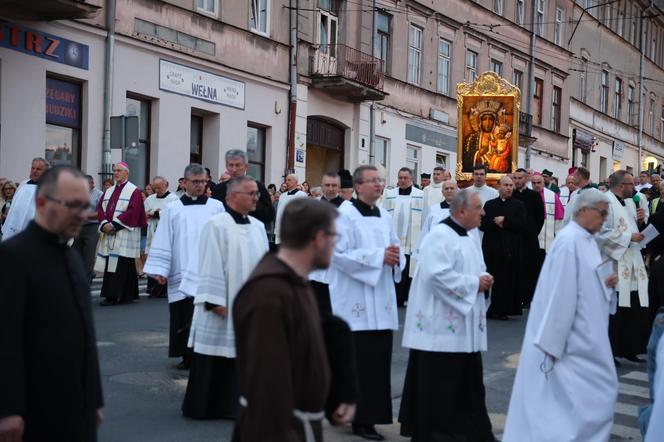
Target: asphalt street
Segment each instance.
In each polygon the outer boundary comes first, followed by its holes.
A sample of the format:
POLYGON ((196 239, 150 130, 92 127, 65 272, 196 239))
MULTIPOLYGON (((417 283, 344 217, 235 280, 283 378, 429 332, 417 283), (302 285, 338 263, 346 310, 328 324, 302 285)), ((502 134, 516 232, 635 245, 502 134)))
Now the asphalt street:
MULTIPOLYGON (((180 409, 187 381, 187 372, 175 369, 176 360, 167 358, 168 336, 168 305, 165 299, 148 299, 143 293, 138 303, 103 308, 98 305, 99 281, 94 282, 92 292, 100 362, 103 381, 105 405, 105 420, 100 429, 99 438, 100 442, 147 442, 230 441, 233 423, 229 421, 196 421, 182 417, 180 409)), ((497 438, 502 434, 526 320, 526 316, 505 321, 490 320, 488 324, 489 336, 489 350, 483 356, 487 404, 497 438)), ((624 361, 623 367, 619 368, 620 388, 611 441, 641 440, 636 419, 637 407, 647 402, 648 388, 645 366, 624 361)), ((392 391, 394 416, 398 413, 408 355, 407 350, 401 347, 401 333, 395 333, 392 370, 392 391)), ((362 440, 352 435, 349 429, 326 426, 325 439, 329 441, 355 441, 362 440)), ((377 426, 389 441, 406 441, 398 435, 399 425, 377 426)), ((400 319, 402 325, 405 311, 400 309, 400 319)), ((141 280, 141 290, 145 292, 145 280, 141 280)))

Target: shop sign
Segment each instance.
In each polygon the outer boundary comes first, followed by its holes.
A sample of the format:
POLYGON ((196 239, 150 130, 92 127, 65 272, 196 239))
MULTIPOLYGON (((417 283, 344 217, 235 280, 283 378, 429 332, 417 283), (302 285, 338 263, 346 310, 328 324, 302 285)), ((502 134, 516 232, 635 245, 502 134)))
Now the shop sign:
POLYGON ((614 160, 618 160, 623 158, 624 151, 625 149, 625 145, 622 141, 614 140, 613 145, 613 158, 614 160))
POLYGON ((457 144, 456 137, 450 136, 437 131, 424 128, 410 124, 406 124, 406 131, 405 138, 410 141, 420 144, 424 144, 453 152, 456 152, 457 144))
POLYGON ((163 90, 209 102, 225 105, 241 109, 245 108, 245 83, 232 79, 164 60, 160 60, 160 71, 159 88, 163 90))
POLYGON ((51 78, 46 78, 46 123, 76 128, 80 127, 80 118, 81 88, 79 84, 73 83, 51 78))
POLYGON ((87 70, 89 62, 89 47, 86 45, 43 32, 11 23, 0 21, 0 47, 8 48, 26 54, 38 57, 59 63, 87 70))
POLYGON ((576 148, 587 151, 593 151, 597 140, 593 135, 587 132, 580 129, 573 129, 573 148, 577 149, 576 148))

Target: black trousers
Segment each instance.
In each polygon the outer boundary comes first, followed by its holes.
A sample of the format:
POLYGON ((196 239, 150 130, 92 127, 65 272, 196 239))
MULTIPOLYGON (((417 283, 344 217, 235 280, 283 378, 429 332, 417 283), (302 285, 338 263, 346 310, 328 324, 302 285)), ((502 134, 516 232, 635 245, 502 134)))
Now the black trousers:
POLYGON ((409 275, 410 267, 411 255, 405 255, 406 259, 406 265, 402 273, 401 281, 399 283, 395 283, 395 287, 398 306, 404 306, 406 301, 407 302, 412 279, 409 275))
POLYGON ((355 350, 359 391, 355 418, 353 424, 358 425, 390 424, 393 420, 392 413, 391 382, 391 367, 393 330, 380 330, 378 331, 358 331, 352 333, 355 350))
POLYGON ((72 246, 75 249, 80 253, 84 263, 86 274, 91 280, 95 274, 93 270, 96 258, 96 250, 99 236, 98 227, 98 223, 93 224, 84 224, 81 229, 72 246))
POLYGON ((194 306, 192 297, 187 298, 169 304, 170 321, 169 338, 169 357, 182 357, 185 359, 191 358, 192 350, 187 346, 193 315, 194 306))
POLYGON ((637 355, 646 353, 652 324, 650 320, 650 309, 647 307, 641 307, 639 301, 638 292, 634 291, 630 293, 630 303, 631 307, 618 307, 616 313, 609 318, 609 337, 614 357, 632 357, 637 355))

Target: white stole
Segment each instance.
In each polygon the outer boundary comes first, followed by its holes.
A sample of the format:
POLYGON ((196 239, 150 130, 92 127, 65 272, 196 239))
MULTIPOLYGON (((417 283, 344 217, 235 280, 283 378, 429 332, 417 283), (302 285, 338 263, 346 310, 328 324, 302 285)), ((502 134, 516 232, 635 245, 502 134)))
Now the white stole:
POLYGON ((547 188, 543 188, 545 211, 545 221, 538 236, 540 247, 548 252, 551 247, 552 246, 555 234, 555 227, 556 223, 555 216, 556 203, 555 198, 555 193, 547 188))

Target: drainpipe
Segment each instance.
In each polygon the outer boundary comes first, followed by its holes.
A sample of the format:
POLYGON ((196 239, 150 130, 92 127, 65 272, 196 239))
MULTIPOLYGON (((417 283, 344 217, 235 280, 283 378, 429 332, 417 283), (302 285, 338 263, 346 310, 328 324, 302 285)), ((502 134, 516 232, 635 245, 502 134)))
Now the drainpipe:
POLYGON ((643 145, 644 107, 645 106, 644 99, 644 60, 645 52, 644 47, 645 43, 644 38, 644 22, 646 13, 653 5, 652 0, 649 7, 644 10, 640 18, 640 36, 639 41, 640 55, 639 88, 639 105, 638 124, 639 124, 637 137, 638 151, 638 155, 637 174, 643 169, 643 150, 642 143, 643 145))
POLYGON ((102 179, 112 175, 111 143, 110 138, 111 131, 110 128, 111 114, 113 71, 115 22, 116 0, 106 0, 106 20, 107 34, 105 48, 104 84, 103 119, 102 154, 102 168, 101 173, 102 179))
POLYGON ((297 0, 290 0, 290 91, 289 116, 289 121, 287 145, 287 150, 286 167, 285 176, 294 169, 295 159, 295 130, 297 106, 297 5, 297 0))
MULTIPOLYGON (((369 164, 374 164, 375 158, 375 103, 376 102, 372 101, 370 107, 370 129, 369 152, 369 164)), ((376 0, 372 0, 372 25, 371 48, 371 53, 375 58, 375 46, 376 24, 376 0)))
MULTIPOLYGON (((535 32, 536 20, 536 4, 537 0, 532 0, 531 28, 530 55, 529 70, 529 85, 528 89, 527 112, 531 119, 531 127, 533 126, 534 120, 532 112, 534 105, 535 75, 535 58, 536 36, 535 32)), ((531 142, 526 147, 525 167, 530 169, 531 159, 531 142)))

